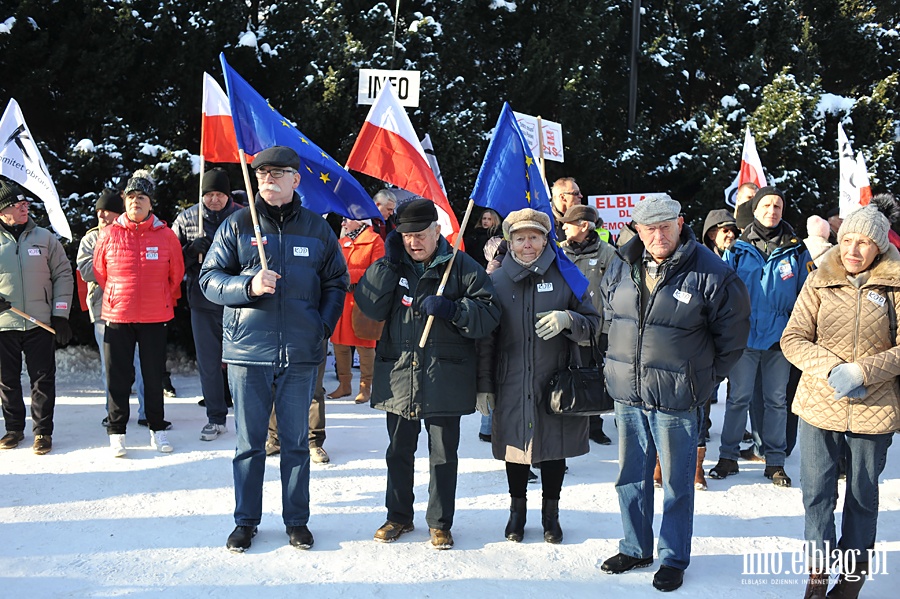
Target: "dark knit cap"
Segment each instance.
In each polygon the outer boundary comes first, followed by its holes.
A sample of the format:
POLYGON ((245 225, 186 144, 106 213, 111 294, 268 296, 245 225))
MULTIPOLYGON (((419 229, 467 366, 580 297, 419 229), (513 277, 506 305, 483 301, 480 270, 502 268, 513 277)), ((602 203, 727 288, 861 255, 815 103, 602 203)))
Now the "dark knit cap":
POLYGON ((120 214, 124 213, 124 202, 120 193, 115 190, 106 188, 102 191, 96 203, 95 207, 95 211, 104 210, 120 214))
POLYGON ((759 204, 763 197, 770 195, 774 195, 780 197, 785 204, 785 198, 783 192, 774 186, 767 186, 760 188, 751 200, 751 209, 754 214, 759 204))
POLYGON ((0 210, 5 209, 21 201, 25 201, 29 200, 20 186, 14 182, 0 178, 0 210))
POLYGON ((204 173, 201 185, 201 193, 204 195, 210 192, 217 191, 229 196, 231 196, 231 185, 227 173, 221 170, 214 169, 204 173))

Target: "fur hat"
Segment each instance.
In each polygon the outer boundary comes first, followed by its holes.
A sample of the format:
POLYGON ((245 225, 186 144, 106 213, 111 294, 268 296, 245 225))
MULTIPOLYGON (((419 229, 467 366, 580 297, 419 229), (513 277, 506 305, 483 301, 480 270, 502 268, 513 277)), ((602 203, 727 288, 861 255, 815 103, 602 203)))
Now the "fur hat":
POLYGON ((19 185, 14 182, 0 178, 0 210, 5 209, 21 201, 28 201, 29 199, 19 185))
POLYGON ((124 202, 120 193, 115 190, 106 188, 102 191, 95 205, 95 211, 105 210, 120 214, 124 213, 124 202))
POLYGON ((868 205, 849 214, 843 221, 838 232, 839 245, 844 236, 850 233, 855 233, 863 235, 871 239, 877 246, 881 254, 885 253, 890 247, 888 236, 890 224, 886 217, 874 206, 868 205))
POLYGON ((824 219, 816 215, 811 215, 807 221, 807 234, 811 237, 815 236, 827 239, 829 238, 831 231, 829 223, 824 219))
POLYGON ((518 230, 529 228, 539 230, 545 235, 549 234, 551 225, 549 216, 542 212, 529 208, 514 211, 509 213, 503 223, 503 228, 504 236, 509 238, 511 234, 518 230))
POLYGON ((632 219, 634 223, 642 225, 650 225, 663 222, 675 220, 679 217, 681 210, 681 204, 677 201, 671 198, 668 194, 661 193, 647 196, 637 204, 632 211, 632 219))

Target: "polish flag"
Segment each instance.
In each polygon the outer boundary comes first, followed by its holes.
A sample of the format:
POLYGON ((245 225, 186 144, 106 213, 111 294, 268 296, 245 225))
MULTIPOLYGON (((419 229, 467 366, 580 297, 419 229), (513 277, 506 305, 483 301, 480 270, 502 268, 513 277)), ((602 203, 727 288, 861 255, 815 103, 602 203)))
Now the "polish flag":
POLYGON ((436 206, 442 233, 451 241, 459 234, 459 224, 446 196, 433 171, 423 148, 404 109, 395 98, 391 85, 385 85, 375 101, 363 125, 347 161, 347 168, 366 174, 433 201, 436 206))
POLYGON ((840 217, 844 218, 859 207, 867 205, 871 199, 872 195, 865 161, 861 152, 855 157, 850 143, 841 123, 838 123, 839 178, 839 201, 840 217))
POLYGON ((201 138, 201 147, 200 152, 205 161, 219 163, 240 163, 238 147, 228 98, 214 78, 207 73, 204 73, 201 138))
POLYGON ((768 184, 763 170, 754 139, 748 126, 746 130, 739 171, 733 183, 725 191, 725 200, 728 205, 735 206, 737 189, 746 182, 754 182, 758 187, 764 187, 768 184))

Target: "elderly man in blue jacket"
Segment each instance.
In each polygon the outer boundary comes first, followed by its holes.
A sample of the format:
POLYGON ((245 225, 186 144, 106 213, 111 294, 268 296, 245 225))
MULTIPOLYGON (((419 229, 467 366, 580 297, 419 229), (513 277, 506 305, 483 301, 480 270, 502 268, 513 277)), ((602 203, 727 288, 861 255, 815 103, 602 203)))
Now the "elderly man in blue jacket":
POLYGON ((658 548, 661 566, 653 578, 653 587, 665 592, 679 588, 690 561, 698 432, 698 411, 739 358, 747 342, 750 309, 747 289, 732 269, 695 239, 689 227, 684 227, 680 204, 663 193, 644 198, 631 213, 638 235, 620 249, 622 260, 612 262, 600 286, 605 319, 610 321, 609 343, 604 370, 607 389, 614 401, 619 440, 619 474, 616 485, 624 531, 618 554, 604 561, 600 569, 614 575, 653 564, 653 475, 657 454, 660 460, 664 498, 658 548))
POLYGON ((200 287, 208 300, 225 306, 223 317, 223 361, 227 363, 230 389, 234 398, 237 444, 233 465, 236 503, 235 528, 225 544, 231 551, 242 552, 249 548, 261 519, 268 422, 274 404, 280 434, 283 519, 291 546, 308 550, 315 540, 308 528, 310 459, 308 443, 308 416, 319 364, 323 359, 323 342, 332 332, 341 314, 350 276, 335 236, 323 218, 302 206, 302 197, 295 191, 300 181, 298 154, 293 149, 276 145, 259 153, 252 163, 259 184, 256 205, 268 269, 261 268, 250 210, 233 212, 219 228, 200 272, 200 287))

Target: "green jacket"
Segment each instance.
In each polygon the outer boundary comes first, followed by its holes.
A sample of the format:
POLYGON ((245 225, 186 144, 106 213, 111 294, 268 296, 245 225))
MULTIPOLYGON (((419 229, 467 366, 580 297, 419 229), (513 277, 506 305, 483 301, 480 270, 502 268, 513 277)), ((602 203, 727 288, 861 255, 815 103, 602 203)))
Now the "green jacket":
POLYGON ((493 286, 484 269, 463 251, 457 254, 443 296, 456 302, 460 310, 453 323, 436 317, 424 348, 418 346, 428 317, 420 307, 424 298, 436 294, 444 269, 452 254, 449 244, 441 237, 435 256, 420 276, 411 258, 406 253, 398 266, 382 258, 369 267, 356 287, 354 298, 359 309, 370 318, 386 322, 376 349, 371 406, 413 420, 433 417, 471 414, 475 408, 476 349, 475 341, 490 334, 499 323, 500 309, 494 298, 493 286))
MULTIPOLYGON (((17 242, 11 233, 0 225, 0 295, 6 299, 16 308, 44 323, 49 324, 51 316, 68 317, 73 294, 74 279, 71 266, 59 241, 48 229, 37 226, 30 217, 17 242)), ((0 331, 15 330, 29 330, 38 326, 10 311, 0 312, 0 331)))

